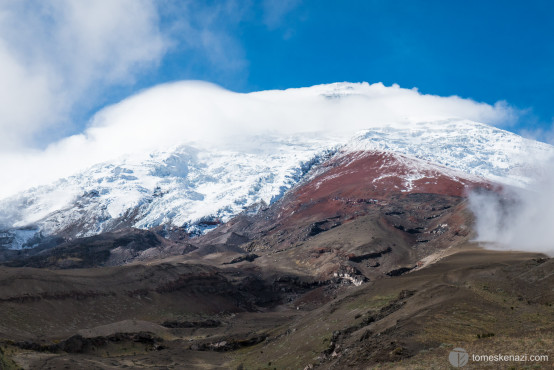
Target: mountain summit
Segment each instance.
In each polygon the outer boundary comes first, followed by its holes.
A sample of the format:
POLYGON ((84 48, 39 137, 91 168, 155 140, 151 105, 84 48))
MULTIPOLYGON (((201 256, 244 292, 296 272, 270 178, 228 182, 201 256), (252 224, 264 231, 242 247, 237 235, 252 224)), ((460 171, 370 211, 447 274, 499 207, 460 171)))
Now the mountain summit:
MULTIPOLYGON (((554 148, 453 113, 447 106, 460 99, 425 96, 413 90, 364 84, 335 84, 302 89, 245 94, 236 94, 204 85, 191 94, 188 86, 173 86, 181 100, 163 90, 162 108, 145 106, 139 95, 98 116, 98 122, 84 136, 71 139, 86 148, 73 148, 76 162, 84 151, 112 150, 86 159, 88 165, 52 181, 0 200, 0 270, 1 280, 0 301, 6 314, 0 316, 0 367, 12 358, 33 368, 101 366, 168 367, 279 368, 321 369, 374 366, 439 367, 447 363, 449 344, 475 352, 485 344, 516 345, 518 353, 547 353, 551 346, 552 318, 552 262, 545 254, 482 249, 480 230, 520 233, 525 246, 548 225, 549 202, 540 205, 539 212, 518 212, 525 197, 510 196, 522 194, 541 200, 538 176, 554 153, 554 148), (421 104, 410 108, 414 116, 401 117, 406 95, 421 104), (535 224, 524 229, 509 220, 513 213, 535 224), (143 126, 151 131, 139 132, 146 119, 160 124, 143 126), (163 117, 178 102, 182 107, 163 117)), ((464 108, 489 112, 493 107, 465 102, 464 108)), ((552 238, 544 238, 549 248, 552 238)))
MULTIPOLYGON (((161 228, 167 231, 180 229, 191 235, 200 235, 242 212, 253 212, 278 200, 290 189, 317 170, 318 166, 337 155, 373 151, 395 154, 416 160, 404 174, 396 174, 409 184, 419 179, 422 172, 430 171, 454 178, 471 178, 475 182, 489 182, 510 186, 524 187, 529 184, 538 165, 554 154, 554 148, 487 125, 466 120, 451 119, 428 122, 389 124, 362 131, 349 139, 321 134, 313 139, 304 135, 284 136, 254 136, 245 148, 201 148, 190 145, 179 145, 167 150, 130 155, 111 161, 98 164, 48 185, 36 187, 0 201, 0 241, 4 248, 15 249, 34 247, 46 237, 55 235, 67 239, 94 235, 127 227, 146 229, 161 228)), ((380 176, 392 176, 389 169, 380 176)))

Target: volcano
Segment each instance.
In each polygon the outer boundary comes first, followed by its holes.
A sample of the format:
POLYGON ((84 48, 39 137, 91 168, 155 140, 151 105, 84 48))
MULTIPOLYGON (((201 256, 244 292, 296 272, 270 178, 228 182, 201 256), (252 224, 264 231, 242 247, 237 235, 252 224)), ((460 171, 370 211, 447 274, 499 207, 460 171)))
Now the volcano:
MULTIPOLYGON (((385 366, 401 368, 444 366, 451 346, 477 351, 483 345, 528 353, 549 353, 553 347, 552 260, 543 254, 484 250, 475 240, 475 216, 468 207, 468 196, 473 192, 501 194, 505 187, 527 187, 539 160, 554 154, 554 148, 486 125, 466 120, 450 119, 409 124, 389 124, 364 130, 351 137, 257 136, 248 148, 202 148, 183 144, 165 150, 131 155, 98 164, 50 184, 39 186, 1 200, 0 303, 3 314, 0 320, 0 367, 61 368, 159 367, 164 368, 336 368, 385 366)), ((325 99, 338 88, 356 92, 357 84, 326 87, 325 99)), ((320 87, 303 92, 322 94, 320 87)))

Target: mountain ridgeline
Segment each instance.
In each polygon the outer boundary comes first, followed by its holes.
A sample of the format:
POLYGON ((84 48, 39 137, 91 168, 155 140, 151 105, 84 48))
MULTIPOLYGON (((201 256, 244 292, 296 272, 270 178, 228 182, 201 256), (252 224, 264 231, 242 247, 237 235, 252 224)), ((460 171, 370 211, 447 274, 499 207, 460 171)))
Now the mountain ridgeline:
POLYGON ((256 149, 234 150, 202 150, 186 145, 169 150, 130 156, 97 165, 51 184, 33 188, 0 201, 0 247, 9 251, 51 245, 53 239, 68 241, 80 237, 86 237, 127 228, 158 229, 164 236, 187 233, 192 236, 201 235, 243 212, 255 212, 281 198, 288 190, 323 168, 334 155, 371 151, 397 154, 421 161, 415 169, 401 174, 408 184, 418 176, 418 168, 442 166, 449 176, 466 176, 477 182, 487 181, 501 185, 524 187, 530 183, 534 174, 542 163, 554 154, 553 146, 529 140, 493 127, 465 120, 443 121, 380 127, 361 132, 349 140, 324 138, 308 140, 302 137, 256 137, 256 149))
POLYGON ((96 165, 54 183, 30 189, 0 201, 0 304, 4 313, 0 319, 0 363, 31 368, 101 368, 122 367, 274 369, 335 369, 380 366, 410 369, 447 366, 448 351, 457 346, 474 353, 485 347, 492 354, 509 345, 512 352, 550 354, 554 346, 553 261, 540 253, 489 251, 475 243, 474 215, 467 206, 470 192, 501 193, 504 188, 528 186, 539 163, 554 155, 554 148, 486 125, 461 119, 372 127, 350 138, 258 137, 250 149, 206 150, 184 144, 168 150, 131 156, 96 165))

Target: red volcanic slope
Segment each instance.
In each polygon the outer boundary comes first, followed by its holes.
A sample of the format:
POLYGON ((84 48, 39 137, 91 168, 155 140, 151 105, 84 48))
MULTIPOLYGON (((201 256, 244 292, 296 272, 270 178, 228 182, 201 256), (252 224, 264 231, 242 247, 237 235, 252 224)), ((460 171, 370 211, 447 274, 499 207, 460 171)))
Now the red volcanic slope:
POLYGON ((375 151, 341 153, 324 164, 325 170, 289 193, 285 198, 282 207, 281 216, 293 217, 310 209, 309 214, 317 213, 324 217, 329 217, 341 210, 355 211, 359 205, 386 200, 391 196, 414 193, 429 193, 461 197, 465 196, 470 189, 478 187, 487 188, 492 188, 491 184, 480 178, 420 160, 389 152, 375 151))

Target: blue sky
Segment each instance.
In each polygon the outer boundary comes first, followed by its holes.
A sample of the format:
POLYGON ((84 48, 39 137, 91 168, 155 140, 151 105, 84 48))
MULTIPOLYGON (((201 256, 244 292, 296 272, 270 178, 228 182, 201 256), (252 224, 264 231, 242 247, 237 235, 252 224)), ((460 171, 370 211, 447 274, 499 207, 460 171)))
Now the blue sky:
MULTIPOLYGON (((272 121, 268 129, 295 126, 305 135, 302 126, 331 129, 354 122, 357 129, 371 120, 382 125, 382 113, 399 119, 427 112, 478 120, 554 144, 554 1, 545 0, 192 0, 0 0, 0 171, 3 175, 0 198, 73 174, 91 165, 134 151, 147 152, 154 143, 165 148, 193 136, 210 137, 218 131, 243 145, 252 127, 272 121), (388 96, 386 103, 377 99, 357 110, 349 106, 339 125, 325 114, 327 105, 300 106, 296 100, 262 109, 262 114, 246 118, 238 96, 204 84, 184 83, 143 91, 163 83, 192 79, 212 82, 232 91, 241 92, 302 87, 342 81, 393 84, 431 94, 374 85, 371 89, 388 96), (212 97, 228 103, 228 95, 233 96, 229 105, 210 105, 212 97), (219 114, 222 106, 237 116, 219 114), (216 116, 211 125, 204 113, 216 116), (197 120, 190 120, 190 113, 196 109, 197 120), (367 118, 385 106, 384 112, 367 118), (465 99, 440 98, 454 95, 465 99)), ((540 194, 518 213, 519 220, 535 219, 538 209, 542 221, 552 224, 552 176, 538 187, 540 194)), ((538 237, 551 243, 551 235, 543 236, 545 222, 531 225, 512 222, 519 237, 540 226, 538 237)))
POLYGON ((554 4, 550 1, 399 0, 363 1, 299 0, 234 0, 204 1, 100 0, 89 2, 60 0, 39 2, 27 1, 1 3, 0 8, 0 115, 4 139, 0 138, 0 150, 15 150, 22 147, 43 147, 64 137, 83 131, 96 111, 147 88, 166 82, 191 79, 209 81, 238 92, 288 88, 343 81, 397 84, 405 88, 418 88, 422 93, 444 96, 456 95, 491 104, 501 100, 520 110, 519 121, 503 128, 554 143, 552 125, 554 114, 554 4))
POLYGON ((395 83, 407 88, 417 87, 421 92, 445 96, 455 95, 489 103, 504 100, 517 108, 529 110, 512 130, 550 128, 554 113, 554 3, 545 1, 335 1, 318 0, 289 2, 290 7, 286 9, 269 24, 262 6, 254 6, 238 19, 221 15, 218 30, 230 37, 229 50, 221 63, 211 63, 208 57, 196 51, 189 52, 177 49, 167 54, 160 67, 147 76, 139 85, 146 86, 162 81, 185 79, 200 79, 214 82, 234 91, 250 91, 304 86, 340 81, 382 82, 387 85, 395 83))

